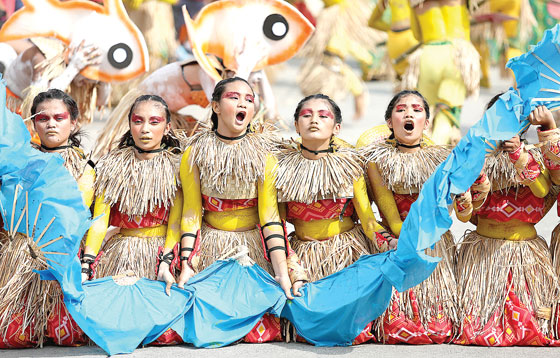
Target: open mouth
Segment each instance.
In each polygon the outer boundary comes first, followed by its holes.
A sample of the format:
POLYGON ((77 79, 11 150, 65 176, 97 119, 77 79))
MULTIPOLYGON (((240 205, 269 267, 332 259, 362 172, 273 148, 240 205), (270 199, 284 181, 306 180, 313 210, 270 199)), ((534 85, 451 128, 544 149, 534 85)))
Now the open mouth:
POLYGON ((246 113, 244 112, 238 112, 236 115, 236 117, 237 121, 242 122, 243 122, 246 116, 246 113))
POLYGON ((405 131, 410 132, 412 132, 413 131, 415 127, 414 128, 414 123, 411 121, 407 121, 404 126, 405 131))

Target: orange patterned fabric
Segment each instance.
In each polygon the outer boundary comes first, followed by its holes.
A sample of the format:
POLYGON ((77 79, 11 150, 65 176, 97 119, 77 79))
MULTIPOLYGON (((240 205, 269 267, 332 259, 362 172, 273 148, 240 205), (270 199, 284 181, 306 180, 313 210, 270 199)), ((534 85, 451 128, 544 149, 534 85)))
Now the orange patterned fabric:
MULTIPOLYGON (((453 341, 454 343, 465 345, 496 346, 511 346, 515 345, 526 346, 542 346, 555 343, 543 334, 535 317, 535 314, 531 308, 524 305, 515 294, 508 283, 509 290, 506 300, 504 309, 496 312, 481 330, 479 320, 475 315, 468 315, 463 323, 463 331, 461 335, 453 341)), ((509 279, 511 282, 511 273, 509 279)))
POLYGON ((478 215, 483 217, 501 222, 506 222, 515 219, 525 222, 536 224, 544 217, 544 199, 536 197, 527 186, 522 186, 517 188, 510 188, 507 192, 495 191, 489 194, 482 208, 478 211, 478 215))
POLYGON ((282 342, 282 340, 280 319, 279 318, 269 314, 265 314, 257 323, 255 327, 245 336, 244 341, 248 343, 282 342))
POLYGON ((287 202, 287 220, 296 219, 307 221, 329 219, 338 219, 347 201, 350 201, 347 206, 343 216, 352 216, 354 209, 351 199, 344 198, 335 200, 329 199, 319 200, 311 204, 307 204, 298 202, 287 202))
POLYGON ((394 198, 396 203, 397 209, 400 215, 402 221, 403 220, 404 221, 409 212, 412 205, 417 199, 418 198, 418 194, 417 193, 413 194, 401 194, 393 193, 394 198))
POLYGON ((122 228, 132 229, 137 228, 142 228, 153 227, 165 224, 168 222, 169 214, 169 210, 164 207, 160 207, 150 213, 148 213, 143 216, 134 216, 131 221, 127 214, 121 213, 118 209, 118 204, 111 207, 110 221, 110 225, 122 228))
POLYGON ((22 328, 23 324, 23 313, 12 314, 11 321, 4 335, 4 331, 0 336, 0 349, 15 348, 25 348, 34 347, 37 343, 33 325, 32 323, 24 332, 22 328))
POLYGON ((418 303, 415 294, 411 289, 402 293, 395 292, 388 309, 383 318, 383 333, 386 343, 391 344, 403 343, 412 344, 439 344, 451 341, 453 333, 453 325, 450 319, 444 316, 441 310, 436 317, 432 317, 425 328, 420 319, 418 303), (409 294, 413 313, 413 317, 409 318, 405 313, 400 311, 399 304, 400 294, 409 294))
POLYGON ((62 296, 60 302, 55 307, 54 311, 49 315, 47 323, 47 337, 51 338, 55 344, 63 346, 81 346, 87 344, 87 338, 85 334, 69 314, 63 302, 62 303, 62 296))
POLYGON ((245 199, 223 199, 202 195, 203 202, 203 206, 204 210, 216 212, 232 211, 237 210, 249 208, 257 206, 258 202, 257 198, 245 199))

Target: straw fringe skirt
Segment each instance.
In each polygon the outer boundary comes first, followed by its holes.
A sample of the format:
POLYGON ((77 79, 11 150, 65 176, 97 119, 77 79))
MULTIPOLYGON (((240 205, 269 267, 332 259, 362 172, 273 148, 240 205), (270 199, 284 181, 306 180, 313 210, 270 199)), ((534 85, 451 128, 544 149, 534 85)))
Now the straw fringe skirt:
POLYGON ((290 244, 292 248, 298 256, 311 281, 316 281, 324 277, 339 271, 350 265, 357 260, 362 255, 369 254, 369 240, 363 232, 361 226, 357 225, 352 229, 325 240, 301 240, 292 234, 290 244))
POLYGON ((259 266, 274 276, 272 265, 265 259, 263 249, 261 237, 258 229, 256 229, 240 232, 235 232, 219 230, 203 223, 201 229, 200 252, 200 258, 196 269, 197 273, 203 270, 212 264, 217 260, 226 258, 230 254, 240 245, 245 245, 249 251, 249 257, 255 261, 259 266))
POLYGON ((32 259, 29 253, 26 239, 18 235, 13 240, 4 242, 0 256, 0 348, 19 348, 44 345, 48 314, 52 310, 55 303, 53 293, 58 283, 54 281, 41 281, 38 275, 32 270, 44 270, 46 266, 32 259))
POLYGON ((130 270, 133 271, 136 276, 156 280, 157 257, 159 246, 164 247, 166 236, 145 237, 125 236, 118 234, 107 241, 101 249, 104 253, 103 257, 100 259, 96 274, 96 278, 123 274, 130 270))
POLYGON ((546 345, 553 331, 551 317, 560 293, 558 280, 553 268, 546 242, 540 237, 522 241, 513 241, 487 238, 474 231, 466 234, 458 253, 457 267, 459 292, 462 311, 462 320, 461 335, 455 342, 462 344, 472 344, 488 346, 531 345, 546 345))
POLYGON ((391 344, 399 343, 418 344, 444 343, 452 339, 454 332, 454 328, 458 322, 457 289, 455 275, 455 245, 453 237, 450 232, 446 232, 435 245, 434 249, 427 249, 426 254, 442 258, 433 273, 424 281, 418 285, 402 293, 394 291, 389 307, 377 321, 376 328, 380 341, 391 344))
MULTIPOLYGON (((555 227, 552 233, 551 238, 550 249, 552 261, 552 265, 557 278, 559 277, 560 273, 560 224, 555 227)), ((557 341, 560 337, 560 297, 558 297, 554 307, 552 319, 553 329, 553 336, 557 341)), ((555 345, 560 345, 560 342, 555 342, 555 345)))

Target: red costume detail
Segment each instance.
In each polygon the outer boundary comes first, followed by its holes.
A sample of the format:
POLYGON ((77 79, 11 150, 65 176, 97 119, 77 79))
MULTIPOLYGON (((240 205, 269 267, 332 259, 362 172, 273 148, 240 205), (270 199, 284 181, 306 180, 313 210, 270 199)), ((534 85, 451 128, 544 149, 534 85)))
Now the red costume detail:
POLYGON ((245 336, 244 341, 250 343, 278 342, 282 341, 281 329, 280 320, 279 318, 269 314, 265 314, 257 323, 255 327, 245 336))
POLYGON ((454 343, 466 345, 473 344, 483 346, 511 346, 515 345, 524 346, 542 346, 547 345, 551 341, 543 334, 533 313, 534 310, 525 306, 514 293, 511 287, 511 273, 508 278, 508 287, 510 287, 503 311, 500 308, 490 319, 480 333, 478 333, 480 328, 479 320, 469 314, 468 319, 473 318, 473 321, 465 320, 462 335, 455 339, 454 343))
POLYGON ((417 199, 418 198, 418 194, 417 193, 413 194, 399 194, 393 193, 394 198, 401 220, 403 220, 404 221, 409 212, 412 205, 417 199))
POLYGON ((258 203, 257 198, 247 199, 223 199, 202 195, 203 202, 203 206, 204 210, 216 212, 232 211, 254 207, 256 207, 258 203))
POLYGON ((153 211, 142 216, 135 216, 131 218, 126 214, 122 213, 118 210, 119 205, 118 204, 111 207, 110 221, 110 225, 122 228, 132 229, 139 228, 153 227, 165 224, 167 224, 169 216, 169 210, 162 206, 157 208, 153 211))
POLYGON ((477 215, 500 222, 506 222, 515 219, 525 222, 536 224, 544 217, 544 199, 536 197, 527 186, 522 186, 517 188, 510 188, 507 192, 495 191, 490 193, 481 209, 478 211, 477 215))
POLYGON ((155 346, 159 346, 176 345, 184 343, 181 337, 177 332, 170 328, 157 338, 154 342, 150 343, 150 345, 155 346))
MULTIPOLYGON (((537 179, 541 172, 541 169, 538 163, 534 158, 531 152, 528 152, 528 161, 525 167, 522 172, 518 174, 522 180, 527 180, 533 181, 537 179)), ((523 144, 518 149, 513 152, 509 153, 510 160, 514 163, 519 159, 523 150, 523 144)))
POLYGON ((25 348, 34 347, 37 343, 35 336, 33 322, 24 331, 22 330, 23 322, 23 317, 21 313, 18 313, 11 316, 12 319, 8 327, 5 335, 0 336, 0 349, 15 348, 25 348))
POLYGON ((416 297, 413 290, 406 291, 410 296, 410 300, 413 313, 413 319, 408 318, 406 314, 399 309, 399 301, 401 293, 395 292, 390 305, 383 318, 383 334, 386 338, 386 343, 391 344, 401 343, 416 344, 430 344, 435 343, 439 344, 451 341, 453 333, 453 325, 450 319, 444 316, 440 307, 437 317, 432 317, 426 329, 420 319, 418 305, 416 297))
POLYGON ((354 211, 354 208, 351 199, 339 199, 335 200, 329 199, 319 200, 313 203, 308 204, 297 202, 287 202, 287 219, 298 219, 306 221, 329 219, 338 219, 345 205, 349 201, 344 212, 343 216, 348 217, 352 215, 354 211))
POLYGON ((52 339, 55 344, 62 346, 81 346, 87 344, 87 337, 68 312, 63 302, 62 303, 62 296, 61 299, 49 316, 47 323, 47 329, 46 336, 52 339))

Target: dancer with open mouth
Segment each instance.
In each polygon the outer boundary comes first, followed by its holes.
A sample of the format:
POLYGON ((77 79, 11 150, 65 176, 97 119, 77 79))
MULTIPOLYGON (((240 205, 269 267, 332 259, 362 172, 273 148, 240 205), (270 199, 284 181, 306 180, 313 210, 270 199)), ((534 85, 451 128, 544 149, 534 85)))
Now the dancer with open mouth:
MULTIPOLYGON (((385 113, 386 127, 374 128, 373 132, 381 132, 380 139, 372 140, 372 130, 368 131, 358 140, 359 150, 366 158, 369 181, 373 194, 373 198, 382 215, 384 226, 390 229, 393 235, 385 235, 376 239, 376 249, 382 252, 396 247, 403 223, 412 205, 416 200, 423 185, 439 164, 445 160, 450 151, 448 147, 433 145, 432 141, 422 134, 429 124, 429 105, 418 91, 401 91, 393 97, 385 113)), ((454 256, 455 246, 452 234, 448 231, 428 254, 442 258, 436 269, 428 279, 419 285, 401 293, 395 291, 386 313, 378 319, 376 327, 381 341, 392 344, 396 343, 425 344, 450 342, 455 332, 455 326, 458 322, 458 309, 455 304, 457 298, 454 271, 454 256)))
MULTIPOLYGON (((212 127, 201 131, 190 138, 182 158, 180 170, 184 196, 181 226, 181 238, 169 236, 166 242, 158 279, 168 282, 167 291, 176 280, 167 272, 174 256, 173 247, 180 242, 181 273, 177 283, 180 288, 194 275, 242 245, 248 248, 250 257, 261 267, 274 275, 288 298, 299 294, 298 290, 307 277, 299 265, 297 257, 290 248, 277 209, 275 188, 265 168, 272 155, 274 133, 269 129, 256 127, 267 125, 251 123, 255 113, 254 92, 246 80, 235 77, 218 82, 212 96, 212 127), (260 230, 256 228, 259 222, 262 226, 260 230)), ((266 314, 244 340, 250 342, 282 340, 279 319, 266 314)))
MULTIPOLYGON (((0 348, 19 348, 41 346, 50 338, 56 345, 75 346, 87 343, 87 339, 82 331, 70 316, 63 303, 61 289, 56 281, 41 281, 33 270, 43 270, 45 266, 32 258, 28 253, 28 241, 17 234, 11 237, 0 232, 2 247, 0 254, 0 268, 3 274, 0 278, 0 283, 3 288, 0 293, 0 348)), ((56 88, 37 94, 31 106, 32 125, 40 140, 41 145, 34 145, 39 151, 61 155, 64 160, 64 165, 77 182, 86 206, 91 206, 94 195, 93 187, 95 176, 93 166, 80 146, 80 133, 76 129, 80 114, 76 101, 67 94, 56 88)))
MULTIPOLYGON (((98 219, 93 223, 88 233, 82 258, 82 280, 123 274, 130 270, 137 276, 156 280, 156 270, 158 266, 158 251, 168 237, 178 241, 183 196, 179 185, 178 168, 181 153, 179 140, 174 136, 170 128, 170 112, 164 100, 154 95, 139 96, 130 109, 128 117, 130 130, 121 138, 119 146, 100 159, 96 166, 97 176, 95 183, 95 197, 94 218, 98 219), (109 225, 119 228, 120 233, 105 239, 109 225)), ((169 330, 157 340, 156 344, 171 344, 181 342, 180 337, 174 332, 169 330)))

